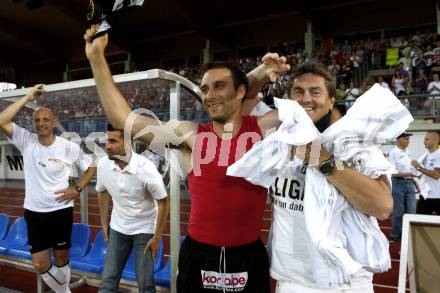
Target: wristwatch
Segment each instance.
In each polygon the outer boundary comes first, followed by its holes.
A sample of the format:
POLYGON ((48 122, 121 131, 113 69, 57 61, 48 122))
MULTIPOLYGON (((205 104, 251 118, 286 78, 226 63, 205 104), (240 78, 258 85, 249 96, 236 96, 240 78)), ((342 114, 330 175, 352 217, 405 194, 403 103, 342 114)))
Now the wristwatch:
POLYGON ((326 176, 330 175, 334 172, 335 168, 335 162, 334 157, 332 154, 329 158, 321 162, 318 168, 321 173, 326 176))
POLYGON ((77 185, 76 184, 75 189, 79 194, 83 189, 81 186, 77 185))

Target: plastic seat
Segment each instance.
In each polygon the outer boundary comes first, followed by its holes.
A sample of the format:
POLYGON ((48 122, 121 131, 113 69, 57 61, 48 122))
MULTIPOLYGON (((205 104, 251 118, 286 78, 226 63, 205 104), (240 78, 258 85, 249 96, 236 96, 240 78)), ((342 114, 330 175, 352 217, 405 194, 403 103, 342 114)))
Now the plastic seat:
MULTIPOLYGON (((122 278, 125 279, 129 280, 136 281, 135 262, 135 254, 133 249, 130 254, 126 264, 123 271, 122 278)), ((162 269, 163 265, 162 260, 163 260, 164 248, 163 240, 161 237, 160 242, 160 243, 154 263, 153 272, 155 273, 162 269)))
POLYGON ((74 223, 72 229, 71 245, 70 252, 70 259, 75 260, 85 256, 88 252, 90 245, 89 246, 90 238, 90 229, 88 225, 80 223, 74 223))
POLYGON ((2 240, 6 237, 8 230, 9 217, 5 214, 0 214, 0 240, 2 240))
POLYGON ((25 244, 27 245, 16 248, 9 248, 6 254, 10 256, 13 256, 19 258, 28 259, 32 259, 32 256, 30 252, 29 245, 25 244))
POLYGON ((155 273, 154 277, 155 281, 155 285, 158 286, 166 288, 170 288, 170 283, 171 275, 170 270, 171 272, 171 257, 169 257, 163 269, 155 273))
MULTIPOLYGON (((166 263, 166 264, 160 271, 156 272, 154 277, 156 286, 158 286, 166 288, 170 288, 171 270, 171 257, 169 257, 166 263)), ((183 241, 184 241, 185 237, 181 237, 180 241, 180 245, 182 245, 183 241)))
POLYGON ((101 229, 97 234, 93 243, 92 244, 90 251, 87 255, 78 259, 71 260, 71 267, 78 270, 83 271, 94 273, 100 273, 103 271, 105 255, 106 253, 107 245, 104 240, 103 233, 101 229))
POLYGON ((27 240, 28 242, 27 234, 27 230, 26 223, 23 217, 18 217, 14 222, 11 227, 9 232, 4 240, 0 240, 0 254, 7 254, 8 250, 25 246, 27 246, 27 240))
MULTIPOLYGON (((79 258, 83 256, 87 253, 89 245, 90 231, 89 227, 84 224, 74 224, 72 228, 72 246, 70 252, 70 259, 75 259, 79 258)), ((19 258, 30 259, 32 258, 28 244, 18 247, 8 249, 6 254, 12 256, 19 258)))

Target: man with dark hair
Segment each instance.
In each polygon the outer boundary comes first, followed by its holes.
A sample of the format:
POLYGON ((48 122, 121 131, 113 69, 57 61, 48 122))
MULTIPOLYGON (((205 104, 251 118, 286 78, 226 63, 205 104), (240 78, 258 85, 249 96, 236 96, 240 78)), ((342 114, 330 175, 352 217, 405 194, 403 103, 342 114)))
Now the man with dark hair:
POLYGON ((248 80, 245 73, 242 71, 236 66, 228 62, 222 61, 213 61, 215 62, 210 62, 203 65, 202 68, 202 77, 207 71, 215 69, 222 69, 227 68, 230 72, 234 87, 236 90, 242 85, 244 85, 247 94, 248 90, 248 80))
MULTIPOLYGON (((90 62, 101 101, 110 121, 115 127, 123 129, 126 123, 133 117, 132 135, 148 127, 155 127, 157 137, 149 133, 143 135, 142 139, 148 143, 159 138, 180 149, 188 176, 189 188, 191 195, 191 210, 187 235, 180 251, 177 284, 178 292, 210 292, 214 291, 269 292, 269 277, 267 252, 260 238, 260 234, 266 201, 266 189, 251 184, 243 179, 226 176, 226 169, 266 133, 264 132, 278 124, 277 113, 270 113, 260 118, 245 116, 241 116, 242 101, 247 94, 246 77, 230 63, 212 63, 207 65, 201 84, 203 106, 213 121, 205 126, 191 121, 180 121, 163 125, 151 118, 142 116, 131 116, 131 110, 126 101, 114 83, 103 52, 108 44, 108 35, 92 40, 97 27, 93 26, 83 35, 86 42, 86 55, 90 62)), ((266 62, 249 76, 254 83, 267 81, 267 76, 276 75, 278 70, 285 71, 284 61, 272 54, 271 62, 266 62)))
POLYGON ((123 130, 116 129, 109 124, 107 130, 107 139, 106 146, 107 156, 100 159, 97 168, 97 180, 96 189, 98 193, 98 203, 100 214, 100 218, 105 240, 108 244, 104 269, 102 276, 102 281, 99 292, 117 292, 121 275, 131 250, 134 250, 136 259, 136 276, 139 292, 154 293, 155 289, 153 269, 153 263, 159 246, 162 233, 168 217, 169 201, 165 187, 161 177, 154 164, 145 157, 135 153, 132 149, 131 140, 124 142, 124 135, 123 130), (113 206, 109 230, 108 216, 109 197, 112 196, 113 206))
POLYGON ((434 212, 438 215, 440 215, 440 151, 439 147, 440 143, 440 135, 439 131, 428 131, 425 136, 424 143, 425 146, 428 151, 417 160, 414 160, 410 163, 421 173, 420 182, 421 195, 417 203, 417 214, 431 214, 434 212))
POLYGON ((34 134, 12 122, 15 115, 25 106, 27 102, 32 102, 44 92, 44 85, 35 85, 29 93, 9 106, 0 113, 0 127, 10 142, 14 144, 23 155, 25 180, 25 186, 24 217, 27 224, 28 241, 34 267, 41 275, 46 284, 57 293, 69 292, 70 272, 69 260, 73 219, 73 209, 74 199, 88 183, 95 173, 96 167, 92 166, 92 159, 83 152, 78 145, 54 134, 56 123, 55 116, 49 108, 43 107, 38 108, 33 114, 33 120, 34 134), (74 165, 78 166, 84 173, 74 187, 69 187, 69 177, 74 165), (53 251, 55 262, 52 266, 51 255, 53 251))
MULTIPOLYGON (((357 262, 355 272, 346 279, 341 275, 341 271, 354 270, 346 267, 347 263, 339 260, 335 266, 328 261, 328 257, 324 252, 333 241, 340 242, 341 258, 346 261, 352 257, 346 247, 347 242, 355 240, 344 238, 346 231, 342 231, 346 224, 342 223, 342 214, 353 208, 382 220, 388 218, 392 208, 392 199, 387 176, 383 175, 376 178, 364 175, 344 163, 344 168, 336 168, 334 156, 321 147, 317 155, 317 163, 309 165, 310 151, 300 155, 293 145, 292 156, 287 168, 281 168, 269 189, 273 212, 270 247, 271 265, 270 272, 272 277, 278 280, 276 293, 312 293, 373 292, 372 273, 357 262), (305 197, 312 195, 305 194, 306 170, 309 175, 309 168, 316 168, 334 188, 338 190, 348 203, 333 198, 339 208, 333 211, 331 229, 333 238, 324 240, 321 247, 317 247, 312 240, 305 214, 305 197)), ((289 88, 290 99, 296 101, 306 112, 321 133, 341 118, 341 114, 335 110, 335 80, 320 64, 304 63, 294 72, 292 82, 289 88)), ((366 244, 356 244, 363 254, 366 244)), ((318 223, 326 227, 327 223, 318 223)), ((386 238, 382 237, 386 245, 386 238)))

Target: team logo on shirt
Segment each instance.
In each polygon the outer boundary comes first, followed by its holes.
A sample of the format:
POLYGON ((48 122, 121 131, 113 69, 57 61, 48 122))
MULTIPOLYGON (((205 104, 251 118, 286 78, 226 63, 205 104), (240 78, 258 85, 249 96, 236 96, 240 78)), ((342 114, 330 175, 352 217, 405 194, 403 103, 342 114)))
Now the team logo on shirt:
POLYGON ((201 270, 202 281, 204 289, 209 289, 230 292, 238 292, 243 291, 245 287, 248 280, 248 272, 226 273, 220 273, 213 271, 207 271, 201 270))
POLYGON ((62 161, 60 159, 54 158, 49 157, 47 160, 49 161, 47 162, 52 162, 59 163, 62 161))

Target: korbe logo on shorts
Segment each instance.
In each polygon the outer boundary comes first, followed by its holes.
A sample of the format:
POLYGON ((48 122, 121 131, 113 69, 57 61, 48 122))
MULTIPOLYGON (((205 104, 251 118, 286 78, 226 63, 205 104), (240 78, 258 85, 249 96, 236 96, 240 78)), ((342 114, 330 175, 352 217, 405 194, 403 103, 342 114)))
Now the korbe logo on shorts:
POLYGON ((210 289, 223 290, 223 288, 228 292, 238 292, 243 291, 248 279, 248 272, 226 273, 220 273, 212 271, 207 271, 201 270, 202 281, 204 289, 210 289))

